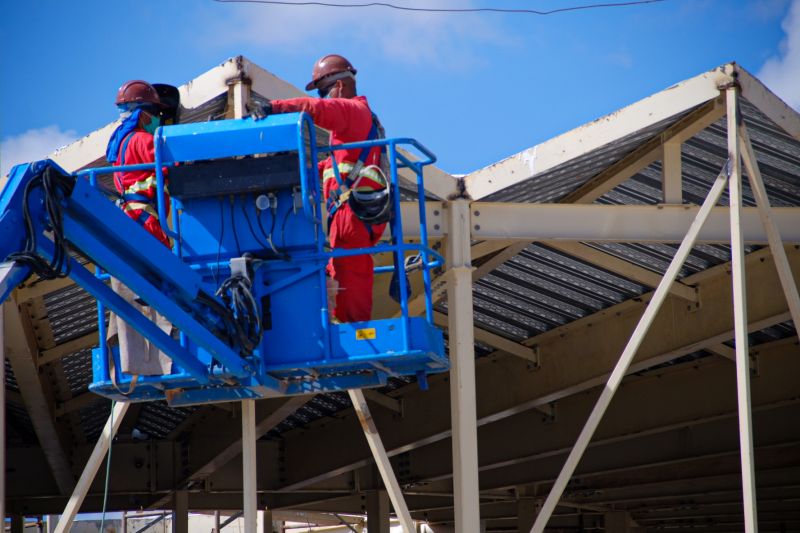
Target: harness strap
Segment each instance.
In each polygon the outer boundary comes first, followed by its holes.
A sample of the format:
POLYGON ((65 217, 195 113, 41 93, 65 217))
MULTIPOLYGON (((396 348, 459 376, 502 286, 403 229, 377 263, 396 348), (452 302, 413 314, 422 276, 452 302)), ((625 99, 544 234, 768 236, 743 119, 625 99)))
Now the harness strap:
MULTIPOLYGON (((323 181, 332 177, 338 179, 336 171, 347 172, 348 176, 344 181, 339 183, 339 189, 331 189, 326 204, 328 212, 328 224, 327 231, 330 232, 331 225, 335 214, 343 204, 349 200, 354 179, 358 179, 362 174, 376 182, 384 180, 379 173, 372 169, 363 170, 371 149, 371 148, 362 148, 358 159, 355 163, 343 162, 337 164, 337 169, 329 168, 323 171, 323 181)), ((379 137, 378 118, 373 112, 371 118, 371 126, 366 141, 372 141, 379 137)), ((368 232, 371 240, 375 238, 372 225, 361 220, 368 232)), ((381 151, 385 150, 381 146, 381 151)))
MULTIPOLYGON (((122 181, 121 172, 114 172, 114 179, 117 187, 122 193, 119 202, 122 209, 127 213, 132 210, 141 210, 139 216, 134 220, 142 226, 152 217, 158 220, 158 215, 156 211, 153 207, 153 199, 138 193, 138 191, 145 190, 151 187, 154 182, 154 176, 150 176, 144 180, 135 183, 126 189, 122 181)), ((129 143, 135 131, 131 131, 124 139, 120 147, 118 158, 121 167, 125 165, 125 155, 129 143)))
MULTIPOLYGON (((361 171, 372 148, 362 148, 361 153, 353 168, 352 173, 357 177, 361 171)), ((372 120, 371 127, 366 140, 371 141, 378 138, 378 120, 376 115, 372 112, 372 120)))
MULTIPOLYGON (((119 153, 117 159, 120 163, 119 167, 125 165, 125 154, 129 143, 135 131, 130 131, 125 137, 121 144, 119 153)), ((119 191, 125 191, 122 180, 121 172, 115 172, 114 177, 115 183, 119 191)))

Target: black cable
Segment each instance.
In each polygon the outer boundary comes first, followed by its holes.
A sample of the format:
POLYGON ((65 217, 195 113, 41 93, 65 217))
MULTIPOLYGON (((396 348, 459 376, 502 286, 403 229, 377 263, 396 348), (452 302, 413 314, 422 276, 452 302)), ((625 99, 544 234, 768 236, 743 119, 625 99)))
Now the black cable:
POLYGON ((285 234, 285 229, 289 216, 292 212, 292 206, 289 206, 283 219, 281 226, 281 239, 282 247, 285 251, 286 247, 285 234))
POLYGON ((484 12, 518 14, 549 15, 564 12, 603 8, 624 7, 662 2, 667 0, 641 0, 593 4, 581 6, 573 6, 548 10, 493 8, 422 8, 403 6, 382 2, 369 2, 358 4, 345 4, 316 1, 304 1, 296 2, 273 0, 214 0, 220 3, 255 3, 288 6, 312 6, 346 8, 357 8, 380 7, 413 12, 448 13, 473 13, 484 12))
POLYGON ((234 197, 232 194, 230 197, 230 215, 233 234, 234 239, 236 247, 236 255, 239 256, 242 254, 241 249, 236 229, 236 225, 234 215, 234 197))
POLYGON ((216 293, 228 307, 233 309, 234 315, 232 336, 236 339, 243 354, 247 355, 251 354, 261 341, 262 335, 260 316, 257 303, 253 296, 249 279, 240 275, 236 275, 225 280, 216 293))
MULTIPOLYGON (((262 223, 260 213, 261 215, 262 210, 257 209, 257 214, 256 219, 260 230, 265 239, 270 240, 272 234, 272 230, 271 229, 269 236, 267 233, 264 228, 262 223)), ((274 227, 274 216, 273 218, 273 229, 274 227)))
POLYGON ((63 214, 62 199, 70 195, 74 186, 74 181, 68 177, 61 174, 52 167, 48 166, 43 172, 35 176, 27 183, 23 193, 23 218, 25 225, 26 235, 25 248, 21 251, 12 253, 7 256, 6 260, 20 263, 30 268, 31 272, 43 279, 49 279, 62 278, 68 276, 70 271, 69 257, 69 248, 63 232, 63 214), (32 217, 30 211, 30 193, 37 188, 41 188, 43 192, 43 200, 49 223, 47 227, 52 233, 54 244, 54 251, 52 260, 48 263, 37 251, 37 238, 32 217))
POLYGON ((244 195, 241 198, 241 205, 243 214, 250 232, 252 236, 256 241, 258 245, 265 249, 269 246, 260 240, 257 234, 254 230, 248 214, 244 195))

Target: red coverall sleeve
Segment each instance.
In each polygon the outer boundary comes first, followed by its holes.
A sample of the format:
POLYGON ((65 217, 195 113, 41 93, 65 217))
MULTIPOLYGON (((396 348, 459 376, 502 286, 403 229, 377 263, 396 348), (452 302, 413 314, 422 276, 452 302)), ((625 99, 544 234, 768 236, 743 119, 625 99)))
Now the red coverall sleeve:
POLYGON ((371 124, 371 113, 368 107, 358 100, 345 98, 322 99, 305 97, 271 101, 272 107, 274 113, 303 112, 310 114, 316 124, 328 130, 335 131, 344 138, 355 137, 371 124))

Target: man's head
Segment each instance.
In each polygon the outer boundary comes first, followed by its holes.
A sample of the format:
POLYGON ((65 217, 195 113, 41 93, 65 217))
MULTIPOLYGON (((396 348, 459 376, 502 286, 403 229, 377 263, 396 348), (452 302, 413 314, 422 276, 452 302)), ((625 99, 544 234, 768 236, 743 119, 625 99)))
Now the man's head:
POLYGON ((122 85, 119 89, 117 94, 116 103, 122 117, 125 118, 137 110, 141 110, 139 121, 139 126, 152 133, 158 126, 160 122, 159 115, 162 105, 158 94, 155 88, 148 83, 142 80, 130 80, 122 85))
POLYGON ((320 97, 351 98, 357 95, 355 77, 357 71, 347 59, 340 55, 333 54, 322 57, 315 63, 312 74, 312 81, 307 84, 306 90, 317 90, 320 97))

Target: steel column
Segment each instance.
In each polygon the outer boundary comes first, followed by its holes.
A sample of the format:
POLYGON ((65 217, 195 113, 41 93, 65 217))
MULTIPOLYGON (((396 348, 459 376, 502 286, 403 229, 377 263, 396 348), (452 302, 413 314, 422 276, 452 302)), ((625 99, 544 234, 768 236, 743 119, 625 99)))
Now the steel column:
POLYGON ((532 533, 542 533, 556 506, 567 484, 611 401, 635 355, 664 301, 669 294, 669 289, 690 252, 703 225, 726 185, 726 173, 724 169, 718 176, 697 215, 665 273, 650 302, 637 325, 611 375, 554 484, 531 530, 532 533))
POLYGON ((363 393, 359 388, 347 391, 355 410, 384 483, 387 488, 392 505, 406 533, 414 533, 413 521, 403 496, 402 491, 392 469, 389 459, 371 414, 363 393))
MULTIPOLYGON (((189 517, 188 494, 187 490, 181 490, 173 492, 172 533, 189 533, 189 517)), ((156 519, 153 523, 157 522, 160 519, 156 519)))
POLYGON ((744 521, 746 533, 757 533, 758 529, 757 518, 753 456, 752 417, 750 397, 749 344, 747 330, 747 303, 744 261, 744 242, 741 224, 742 202, 742 188, 741 161, 739 148, 738 127, 742 122, 738 99, 739 88, 731 87, 726 90, 728 147, 730 168, 729 183, 732 273, 736 360, 737 388, 739 419, 739 433, 743 491, 744 521))
POLYGON ((247 115, 247 109, 246 107, 250 99, 250 80, 246 79, 243 75, 228 81, 229 90, 232 94, 233 114, 233 118, 240 119, 247 115))
MULTIPOLYGON (((367 495, 367 525, 369 533, 390 533, 391 528, 390 524, 389 501, 391 495, 387 496, 387 491, 379 490, 367 495)), ((405 533, 414 533, 414 529, 406 529, 404 526, 405 533)))
POLYGON ((118 429, 130 404, 129 402, 116 402, 91 455, 88 460, 54 532, 57 533, 64 533, 70 530, 75 517, 88 491, 118 429))
POLYGON ((529 532, 535 520, 537 513, 537 502, 532 498, 526 497, 522 497, 517 500, 517 529, 518 533, 525 533, 529 532))
POLYGON ((452 425, 454 509, 456 533, 476 532, 480 524, 477 427, 472 287, 471 240, 471 216, 469 202, 459 198, 448 205, 448 222, 447 257, 449 277, 447 285, 450 370, 451 419, 452 425))
POLYGON ((272 510, 268 509, 264 509, 262 513, 263 515, 262 525, 263 533, 274 533, 273 524, 273 515, 272 510))
POLYGON ((255 400, 243 400, 241 404, 242 412, 242 443, 243 487, 243 507, 245 523, 245 533, 257 533, 257 487, 256 454, 255 400))
POLYGON ((220 511, 215 509, 214 514, 214 526, 213 533, 220 533, 220 511))
POLYGON ((24 533, 25 524, 23 515, 15 514, 11 516, 10 533, 24 533))

